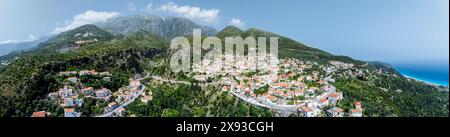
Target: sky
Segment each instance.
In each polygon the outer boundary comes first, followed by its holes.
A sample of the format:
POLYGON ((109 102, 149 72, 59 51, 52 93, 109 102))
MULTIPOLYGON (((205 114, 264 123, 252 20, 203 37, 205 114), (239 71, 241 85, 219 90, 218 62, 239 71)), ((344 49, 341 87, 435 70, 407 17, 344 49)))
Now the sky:
POLYGON ((254 27, 273 32, 286 36, 313 47, 319 48, 337 55, 345 55, 358 59, 368 61, 376 60, 391 63, 443 63, 448 65, 449 57, 449 0, 282 0, 267 0, 263 1, 253 0, 213 0, 209 1, 197 0, 174 0, 170 1, 152 0, 122 0, 118 1, 98 0, 63 0, 0 0, 0 43, 10 43, 34 40, 42 36, 51 35, 74 28, 81 25, 97 22, 101 22, 113 17, 137 14, 149 14, 161 16, 182 16, 190 19, 199 24, 210 26, 220 30, 229 25, 233 25, 243 29, 254 27))

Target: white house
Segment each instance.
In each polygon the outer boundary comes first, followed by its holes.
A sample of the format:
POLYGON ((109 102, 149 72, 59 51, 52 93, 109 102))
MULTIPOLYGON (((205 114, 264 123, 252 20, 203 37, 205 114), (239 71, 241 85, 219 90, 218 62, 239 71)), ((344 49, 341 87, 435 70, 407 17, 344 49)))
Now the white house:
POLYGON ((355 107, 355 109, 351 109, 350 112, 350 116, 353 117, 362 117, 363 110, 360 102, 359 101, 354 103, 355 107))
POLYGON ((77 83, 78 82, 78 78, 76 77, 71 77, 67 78, 68 81, 72 83, 77 83))
POLYGON ((342 93, 338 92, 333 93, 329 94, 328 98, 329 102, 329 103, 334 104, 336 104, 338 100, 342 99, 343 96, 342 93))
POLYGON ((74 102, 72 98, 64 98, 63 105, 65 107, 72 107, 74 104, 74 102))
POLYGON ((60 72, 59 75, 62 76, 68 76, 77 74, 77 71, 66 71, 64 72, 60 72))
POLYGON ((93 87, 86 87, 82 89, 81 92, 86 95, 90 95, 94 93, 94 91, 93 87))
POLYGON ((313 109, 309 108, 311 107, 304 106, 300 108, 303 110, 305 118, 306 117, 314 117, 318 114, 314 112, 313 109))
POLYGON ((97 75, 98 73, 94 70, 83 70, 79 72, 79 75, 82 75, 80 76, 85 75, 97 75))
POLYGON ((350 116, 353 117, 362 117, 362 114, 363 110, 361 109, 351 109, 350 112, 350 116))
POLYGON ((59 94, 56 92, 52 92, 48 94, 48 97, 52 100, 56 100, 58 98, 59 94))
POLYGON ((329 103, 329 102, 327 98, 323 98, 319 99, 318 103, 319 101, 318 105, 321 109, 322 108, 330 104, 329 103))
POLYGON ((112 109, 116 107, 117 105, 117 103, 116 102, 112 102, 108 104, 108 107, 112 109))
POLYGON ((328 110, 327 111, 329 115, 329 116, 334 117, 343 117, 344 111, 343 109, 336 107, 334 107, 328 110))
POLYGON ((105 97, 110 95, 110 90, 105 88, 103 88, 101 89, 96 91, 95 93, 97 97, 105 97))
POLYGON ((126 109, 124 108, 120 108, 118 112, 119 112, 119 116, 121 116, 121 117, 125 115, 126 111, 126 109))
POLYGON ((80 113, 75 112, 75 109, 73 108, 68 108, 64 109, 64 117, 80 117, 80 113))
POLYGON ((72 96, 73 95, 72 90, 72 89, 67 86, 62 87, 64 88, 60 88, 58 92, 61 97, 61 98, 65 98, 69 96, 72 96))

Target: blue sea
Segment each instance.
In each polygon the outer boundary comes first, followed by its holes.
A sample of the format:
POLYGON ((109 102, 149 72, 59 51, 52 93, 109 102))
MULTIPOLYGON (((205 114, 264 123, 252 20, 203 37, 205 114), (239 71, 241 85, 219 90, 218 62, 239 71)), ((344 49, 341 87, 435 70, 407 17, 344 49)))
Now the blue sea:
POLYGON ((448 86, 449 86, 449 64, 448 62, 442 63, 411 63, 407 64, 407 63, 398 64, 394 64, 395 67, 401 74, 418 80, 427 82, 439 85, 448 86))

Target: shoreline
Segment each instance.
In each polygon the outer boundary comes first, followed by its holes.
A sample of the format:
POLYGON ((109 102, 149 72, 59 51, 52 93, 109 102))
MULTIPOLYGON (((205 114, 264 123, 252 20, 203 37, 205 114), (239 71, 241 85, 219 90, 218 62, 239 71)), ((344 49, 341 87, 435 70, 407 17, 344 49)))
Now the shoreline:
POLYGON ((449 87, 448 70, 447 63, 430 63, 420 64, 415 63, 417 64, 398 64, 393 66, 393 68, 403 76, 409 79, 412 79, 429 85, 438 86, 449 87))
POLYGON ((425 80, 415 77, 412 76, 404 73, 400 72, 400 74, 407 78, 422 82, 423 82, 430 85, 439 86, 449 87, 448 82, 447 85, 440 83, 433 82, 425 80))

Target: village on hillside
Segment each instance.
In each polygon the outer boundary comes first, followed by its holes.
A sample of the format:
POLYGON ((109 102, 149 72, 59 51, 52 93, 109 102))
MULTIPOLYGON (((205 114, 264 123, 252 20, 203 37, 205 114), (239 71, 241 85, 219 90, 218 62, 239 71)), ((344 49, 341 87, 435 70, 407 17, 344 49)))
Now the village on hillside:
MULTIPOLYGON (((59 77, 63 79, 64 86, 58 90, 54 92, 48 93, 48 98, 58 104, 64 109, 64 117, 80 117, 82 113, 75 108, 82 108, 84 101, 88 98, 98 100, 104 103, 97 103, 95 107, 99 109, 102 114, 110 113, 109 116, 122 116, 126 113, 126 109, 123 105, 128 102, 132 99, 140 96, 143 89, 142 85, 140 84, 140 80, 131 78, 129 80, 129 84, 119 88, 118 91, 112 91, 105 87, 105 83, 111 82, 112 73, 106 72, 98 72, 94 70, 82 70, 80 71, 67 71, 59 72, 59 77), (83 83, 83 81, 96 81, 96 84, 88 83, 83 83), (92 87, 95 86, 96 88, 92 87)), ((49 115, 49 112, 41 111, 37 111, 32 114, 32 117, 44 117, 49 115)))
MULTIPOLYGON (((193 77, 197 80, 203 82, 216 77, 221 78, 216 83, 222 84, 222 91, 226 91, 247 102, 255 105, 281 111, 287 113, 284 116, 300 111, 306 117, 317 117, 321 116, 338 117, 348 116, 353 117, 363 117, 363 109, 360 101, 353 102, 354 106, 349 112, 345 112, 342 108, 337 107, 337 103, 343 99, 343 93, 336 90, 336 87, 332 84, 335 80, 331 78, 335 71, 339 69, 349 69, 355 65, 336 61, 331 61, 332 66, 323 66, 311 61, 303 61, 291 58, 283 59, 279 61, 270 55, 269 57, 257 60, 266 62, 257 65, 256 67, 255 63, 246 63, 244 59, 238 59, 235 63, 236 67, 224 66, 217 65, 213 60, 206 60, 198 64, 194 64, 193 68, 198 70, 193 77), (247 68, 253 68, 257 67, 257 69, 251 70, 247 68), (248 69, 241 69, 238 67, 243 67, 248 69), (224 68, 225 71, 219 71, 224 68)), ((353 72, 349 71, 347 76, 355 75, 353 72)))

